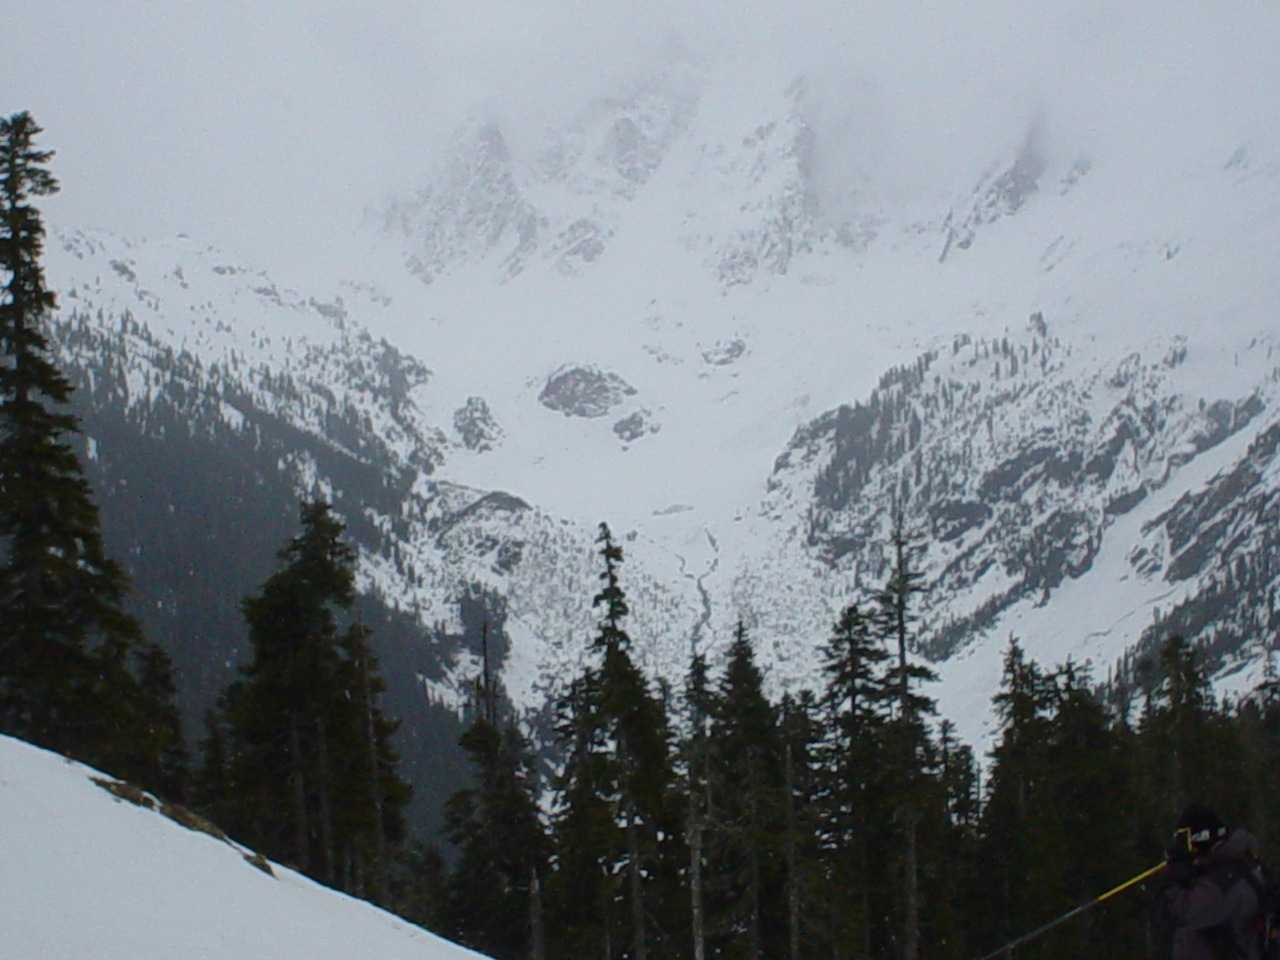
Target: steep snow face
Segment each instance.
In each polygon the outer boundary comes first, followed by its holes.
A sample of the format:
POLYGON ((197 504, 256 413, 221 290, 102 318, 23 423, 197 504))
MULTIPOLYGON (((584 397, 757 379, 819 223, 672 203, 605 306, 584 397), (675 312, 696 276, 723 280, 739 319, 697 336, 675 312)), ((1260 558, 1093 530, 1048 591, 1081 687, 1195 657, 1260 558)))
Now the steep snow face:
POLYGON ((183 826, 175 819, 196 820, 137 791, 110 793, 113 781, 91 769, 8 737, 0 737, 0 821, 6 825, 0 876, 0 922, 5 932, 0 954, 14 958, 96 957, 100 960, 163 960, 183 956, 231 960, 253 957, 307 960, 369 958, 405 960, 474 960, 479 956, 369 905, 323 887, 282 866, 267 863, 222 837, 183 826))
MULTIPOLYGON (((63 305, 52 326, 54 346, 81 388, 81 401, 89 408, 110 409, 143 437, 162 438, 178 430, 185 441, 243 450, 287 479, 301 497, 325 496, 346 521, 359 553, 359 589, 418 623, 431 651, 407 656, 432 699, 460 708, 480 664, 463 640, 460 600, 481 594, 497 597, 508 637, 505 679, 514 698, 523 706, 539 709, 577 667, 593 622, 595 523, 553 514, 523 497, 446 478, 443 466, 457 459, 481 458, 507 443, 506 432, 477 393, 458 403, 440 395, 433 370, 361 327, 353 316, 386 310, 390 299, 372 288, 345 285, 345 298, 305 296, 184 239, 168 244, 133 243, 101 233, 57 235, 47 258, 63 305)), ((649 565, 636 570, 629 584, 657 650, 686 650, 679 638, 699 601, 670 554, 657 547, 649 565)), ((593 414, 628 394, 621 382, 599 373, 530 394, 529 401, 553 421, 594 422, 593 414)), ((216 660, 237 658, 234 637, 212 637, 227 648, 216 660)), ((277 544, 261 543, 261 554, 268 557, 277 544)), ((226 557, 233 566, 249 558, 226 557)))
POLYGON ((470 126, 447 150, 438 173, 418 195, 389 205, 386 226, 411 268, 432 281, 425 291, 400 290, 401 303, 422 303, 415 317, 394 310, 368 322, 414 354, 458 356, 484 374, 442 367, 437 385, 455 410, 480 395, 506 438, 479 457, 455 461, 453 474, 479 486, 519 486, 522 495, 559 513, 633 523, 675 506, 692 505, 722 520, 758 494, 761 478, 794 429, 822 411, 867 396, 882 372, 963 335, 991 339, 1018 331, 1039 311, 1064 341, 1101 337, 1117 352, 1137 350, 1155 333, 1211 338, 1222 323, 1249 336, 1269 329, 1268 299, 1275 294, 1277 148, 1247 124, 1229 134, 1214 126, 1192 149, 1162 155, 1135 132, 1132 155, 1081 134, 1077 119, 1031 110, 1018 138, 992 143, 985 169, 956 163, 939 182, 905 187, 883 170, 884 117, 869 89, 865 113, 832 105, 831 81, 808 77, 783 86, 686 65, 669 69, 631 95, 610 98, 539 139, 509 137, 497 119, 470 126), (534 404, 553 378, 574 367, 617 378, 631 389, 599 418, 555 422, 534 404), (731 478, 701 469, 708 449, 741 465, 731 478), (566 267, 565 251, 580 240, 589 255, 566 267))
MULTIPOLYGON (((640 659, 672 681, 683 673, 691 646, 717 649, 740 617, 751 626, 778 688, 815 683, 815 649, 844 603, 865 597, 883 577, 887 518, 901 510, 926 577, 918 652, 941 662, 943 708, 980 738, 1004 640, 1015 633, 1043 660, 1091 659, 1100 678, 1121 654, 1176 628, 1212 646, 1224 671, 1255 660, 1276 629, 1273 553, 1276 305, 1280 295, 1280 146, 1262 123, 1212 124, 1190 148, 1095 142, 1051 110, 1030 112, 1019 136, 992 145, 985 168, 908 190, 873 164, 835 162, 856 136, 835 137, 826 88, 812 79, 781 85, 675 64, 530 142, 491 118, 464 127, 423 189, 386 205, 357 282, 302 295, 187 241, 148 244, 74 235, 50 247, 50 274, 62 294, 65 356, 83 370, 107 338, 120 349, 121 403, 152 402, 175 377, 233 427, 252 432, 264 412, 389 481, 374 502, 345 504, 371 531, 362 545, 362 581, 425 623, 448 617, 459 596, 478 585, 504 600, 511 642, 504 674, 517 703, 538 709, 575 668, 593 624, 594 525, 605 519, 622 539, 640 659), (1229 598, 1245 589, 1248 613, 1229 598)), ((281 459, 301 488, 339 495, 353 488, 313 450, 281 459)), ((476 665, 463 650, 432 691, 456 700, 476 665)))

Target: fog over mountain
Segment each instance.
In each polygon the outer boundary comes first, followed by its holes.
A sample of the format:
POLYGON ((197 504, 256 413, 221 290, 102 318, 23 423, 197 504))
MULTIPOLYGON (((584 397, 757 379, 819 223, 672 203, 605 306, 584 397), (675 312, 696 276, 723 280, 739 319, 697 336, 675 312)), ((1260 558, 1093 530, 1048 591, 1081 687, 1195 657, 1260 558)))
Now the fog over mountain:
MULTIPOLYGON (((338 2, 163 6, 60 1, 16 12, 0 43, 3 110, 30 109, 42 125, 64 193, 49 200, 51 281, 59 293, 58 350, 81 385, 90 425, 128 445, 186 437, 197 451, 279 475, 292 491, 331 495, 360 541, 362 586, 432 650, 405 654, 401 679, 453 707, 475 671, 475 627, 486 614, 503 621, 503 680, 518 705, 537 710, 576 667, 593 622, 594 525, 605 519, 622 536, 642 665, 676 681, 692 648, 719 650, 740 618, 750 624, 777 690, 812 682, 819 643, 840 607, 883 582, 890 513, 903 510, 927 584, 916 649, 941 670, 940 704, 971 740, 990 735, 988 704, 1009 635, 1047 663, 1088 659, 1100 678, 1178 629, 1207 648, 1223 689, 1247 689, 1280 629, 1275 567, 1280 228, 1280 7, 1263 0, 834 3, 338 2)), ((120 504, 143 480, 99 437, 98 480, 120 504)), ((234 653, 223 632, 183 666, 206 694, 234 653)), ((138 567, 169 576, 157 544, 120 523, 138 567)), ((200 616, 234 622, 236 595, 200 616)))
POLYGON ((973 181, 1000 149, 1020 142, 1031 119, 1042 116, 1053 142, 1064 149, 1134 166, 1208 163, 1215 141, 1275 128, 1274 61, 1280 18, 1266 0, 1048 2, 912 0, 899 4, 800 2, 591 3, 567 0, 413 3, 397 0, 207 4, 54 1, 15 9, 0 45, 6 109, 28 108, 50 130, 66 192, 48 208, 56 219, 150 238, 189 232, 275 268, 348 258, 367 203, 420 180, 460 120, 478 114, 500 119, 517 152, 594 101, 651 76, 655 64, 674 55, 735 78, 742 100, 805 76, 815 91, 808 118, 815 130, 817 180, 837 208, 855 183, 911 196, 973 181))

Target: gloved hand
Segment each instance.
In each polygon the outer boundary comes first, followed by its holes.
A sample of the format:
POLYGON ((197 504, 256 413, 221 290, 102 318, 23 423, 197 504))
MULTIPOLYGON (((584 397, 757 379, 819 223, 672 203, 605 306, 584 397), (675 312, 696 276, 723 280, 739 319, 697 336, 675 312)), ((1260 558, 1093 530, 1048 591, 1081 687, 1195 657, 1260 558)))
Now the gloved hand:
POLYGON ((1165 852, 1165 860, 1169 863, 1185 861, 1191 861, 1195 855, 1194 851, 1187 842, 1186 831, 1179 830, 1172 837, 1165 852))
POLYGON ((1195 864, 1191 856, 1183 856, 1176 859, 1171 859, 1166 861, 1165 877, 1170 884, 1181 886, 1187 885, 1195 878, 1196 872, 1195 864))

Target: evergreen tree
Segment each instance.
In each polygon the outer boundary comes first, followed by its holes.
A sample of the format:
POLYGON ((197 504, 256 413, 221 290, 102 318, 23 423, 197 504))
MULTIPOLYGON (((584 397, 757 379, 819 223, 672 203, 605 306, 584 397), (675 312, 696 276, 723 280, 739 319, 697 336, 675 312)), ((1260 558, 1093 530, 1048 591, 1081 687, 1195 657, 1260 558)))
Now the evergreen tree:
POLYGON ((717 803, 712 825, 714 840, 713 876, 708 880, 717 895, 711 923, 718 933, 716 955, 756 960, 785 952, 787 941, 784 851, 779 841, 785 837, 785 770, 777 710, 763 694, 763 682, 745 626, 739 622, 714 699, 710 735, 710 776, 717 803))
MULTIPOLYGON (((1055 814, 1042 828, 1051 836, 1041 847, 1049 851, 1059 881, 1046 888, 1061 890, 1061 900, 1044 904, 1047 915, 1062 903, 1062 913, 1150 865, 1148 856, 1143 856, 1136 841, 1141 835, 1137 814, 1132 739, 1128 731, 1109 716, 1089 689, 1089 673, 1069 662, 1055 673, 1054 709, 1045 750, 1045 801, 1055 814)), ((1119 960, 1142 953, 1141 927, 1133 922, 1133 907, 1110 901, 1085 915, 1073 928, 1064 928, 1043 947, 1049 956, 1069 954, 1119 960)))
POLYGON ((1219 705, 1200 664, 1196 650, 1174 634, 1159 652, 1158 672, 1161 679, 1153 691, 1139 725, 1145 787, 1163 824, 1171 823, 1189 802, 1198 801, 1215 806, 1223 817, 1235 821, 1246 812, 1230 788, 1243 777, 1243 759, 1240 732, 1219 705))
POLYGON ((615 905, 619 887, 615 865, 622 860, 622 844, 615 815, 615 766, 598 709, 599 671, 591 667, 573 681, 557 705, 556 738, 564 763, 557 779, 557 807, 553 821, 553 844, 555 860, 547 891, 549 953, 553 958, 611 960, 617 955, 618 919, 615 905))
POLYGON ((467 751, 476 774, 475 785, 452 795, 445 808, 445 834, 459 849, 458 863, 451 873, 445 930, 453 939, 496 960, 525 960, 535 954, 533 919, 539 911, 537 878, 544 876, 550 851, 538 812, 533 757, 523 736, 512 721, 500 730, 494 717, 480 715, 465 731, 459 743, 467 751))
POLYGON ((932 700, 918 692, 920 684, 937 679, 932 670, 910 660, 911 626, 917 619, 911 607, 913 597, 922 591, 922 576, 911 564, 911 544, 905 532, 903 518, 897 514, 892 537, 893 565, 889 580, 877 596, 876 622, 886 643, 897 649, 897 661, 894 671, 894 716, 886 731, 886 798, 892 809, 891 820, 900 843, 895 846, 895 863, 901 882, 900 920, 897 926, 901 936, 903 960, 918 960, 922 932, 920 875, 921 831, 944 829, 942 811, 943 798, 929 770, 935 759, 925 719, 936 711, 932 700))
POLYGON ((799 960, 817 947, 815 914, 819 885, 821 852, 819 807, 817 803, 818 779, 817 755, 822 734, 817 718, 817 705, 812 692, 805 690, 795 696, 785 695, 781 704, 781 731, 783 750, 785 806, 784 849, 786 866, 787 922, 788 935, 787 960, 799 960))
POLYGON ((182 750, 172 699, 171 669, 163 653, 145 644, 139 623, 124 608, 130 585, 125 571, 105 554, 97 506, 72 443, 79 434, 78 420, 65 410, 73 388, 49 358, 50 348, 42 327, 57 302, 45 284, 41 260, 45 227, 30 198, 55 194, 59 185, 45 167, 53 153, 34 148, 40 129, 26 112, 0 121, 0 270, 6 278, 0 303, 0 731, 29 740, 160 791, 180 789, 182 750))
POLYGON ((136 708, 142 719, 146 744, 139 759, 154 771, 150 779, 162 795, 178 800, 185 800, 188 792, 189 760, 183 737, 181 716, 176 705, 176 690, 172 660, 158 645, 146 643, 140 648, 137 659, 139 701, 136 708))
POLYGON ((712 816, 712 802, 710 769, 710 720, 713 707, 708 665, 704 654, 694 653, 685 685, 684 703, 688 721, 688 731, 680 748, 685 777, 684 787, 687 799, 686 840, 689 847, 689 879, 691 930, 694 960, 705 960, 707 954, 706 897, 704 870, 706 844, 712 816))
MULTIPOLYGON (((451 896, 449 890, 448 873, 442 853, 435 845, 427 846, 415 841, 395 853, 391 889, 391 908, 396 914, 425 929, 444 935, 448 927, 445 916, 451 896)), ((542 960, 538 956, 530 960, 542 960)))
POLYGON ((591 647, 596 663, 574 682, 561 706, 558 736, 566 758, 560 781, 560 810, 554 825, 558 861, 548 896, 559 951, 609 960, 616 955, 646 960, 652 937, 661 936, 674 941, 687 908, 680 879, 687 862, 681 841, 682 810, 676 796, 667 720, 663 703, 653 694, 629 655, 630 639, 621 622, 629 611, 617 571, 623 555, 606 525, 601 523, 598 541, 605 569, 600 576, 603 585, 592 604, 605 610, 591 647))
POLYGON ((209 757, 205 773, 223 784, 220 796, 206 787, 214 814, 231 832, 274 859, 290 863, 325 883, 368 896, 384 891, 387 846, 403 839, 403 810, 410 792, 395 770, 397 758, 389 742, 396 725, 383 717, 375 702, 382 688, 363 625, 355 623, 340 631, 339 616, 354 603, 354 551, 341 539, 345 529, 322 500, 301 505, 302 532, 278 553, 282 567, 266 581, 260 593, 242 602, 254 654, 224 698, 224 711, 207 740, 224 754, 220 770, 209 757))
POLYGON ((930 671, 910 663, 909 656, 910 629, 916 618, 911 608, 912 597, 924 590, 920 582, 924 577, 910 563, 911 543, 905 531, 903 518, 899 512, 895 517, 891 543, 893 550, 893 564, 889 578, 883 589, 876 594, 876 622, 882 636, 893 645, 897 653, 895 676, 899 717, 926 712, 928 705, 914 694, 913 687, 918 681, 935 679, 930 671))
MULTIPOLYGON (((982 867, 973 873, 973 898, 965 904, 975 934, 970 951, 984 952, 1061 915, 1149 865, 1164 847, 1161 841, 1153 851, 1143 836, 1154 825, 1162 838, 1168 824, 1158 822, 1151 808, 1143 809, 1136 789, 1134 737, 1121 720, 1110 716, 1090 688, 1088 673, 1070 662, 1047 675, 1011 641, 996 707, 1002 722, 1001 736, 991 755, 992 763, 975 861, 982 867)), ((1028 958, 1073 955, 1122 958, 1149 949, 1131 899, 1106 902, 1022 948, 1028 958)))
MULTIPOLYGON (((1239 722, 1249 770, 1250 793, 1246 821, 1262 845, 1265 859, 1271 863, 1280 863, 1280 805, 1276 801, 1280 794, 1280 689, 1271 675, 1255 693, 1242 704, 1239 713, 1239 722)), ((1268 675, 1273 672, 1268 654, 1268 675)))
POLYGON ((874 634, 872 625, 855 604, 845 608, 828 642, 821 649, 826 686, 818 707, 827 734, 818 749, 823 778, 817 794, 824 837, 822 893, 827 953, 834 958, 872 957, 874 944, 887 942, 883 905, 877 901, 884 887, 879 876, 884 862, 880 771, 884 762, 884 738, 894 686, 883 668, 889 657, 874 634))
MULTIPOLYGON (((1006 651, 1000 690, 994 700, 1001 733, 990 755, 991 763, 981 825, 979 859, 985 868, 977 879, 969 911, 979 953, 991 950, 1053 917, 1051 905, 1061 902, 1060 873, 1057 866, 1054 821, 1057 813, 1050 804, 1047 747, 1050 737, 1055 695, 1053 683, 1034 662, 1027 659, 1020 645, 1012 639, 1006 651)), ((1027 949, 1034 952, 1041 945, 1033 945, 1027 949)))
POLYGON ((336 804, 335 839, 346 852, 338 885, 353 894, 385 904, 390 902, 389 871, 397 850, 406 837, 403 811, 411 799, 413 790, 398 774, 399 756, 391 742, 401 722, 384 716, 379 699, 386 688, 369 641, 373 631, 361 622, 351 624, 339 637, 338 644, 344 656, 339 662, 338 687, 342 694, 334 704, 333 728, 339 756, 335 777, 336 804))
POLYGON ((938 774, 944 813, 941 836, 934 857, 938 895, 930 914, 936 934, 930 956, 960 960, 972 953, 967 931, 969 892, 974 886, 975 877, 982 869, 977 857, 977 845, 980 808, 979 777, 972 748, 956 739, 952 722, 943 719, 938 730, 938 774))

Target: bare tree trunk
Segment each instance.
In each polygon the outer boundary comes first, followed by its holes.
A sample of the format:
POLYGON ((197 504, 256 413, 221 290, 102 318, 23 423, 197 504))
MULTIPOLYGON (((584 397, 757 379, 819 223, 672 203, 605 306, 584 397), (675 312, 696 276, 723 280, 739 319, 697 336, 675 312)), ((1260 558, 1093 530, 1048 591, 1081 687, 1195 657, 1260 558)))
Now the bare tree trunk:
POLYGON ((603 937, 603 960, 612 960, 612 922, 610 906, 610 895, 607 877, 605 883, 601 887, 601 900, 599 914, 601 921, 603 937))
POLYGON ((309 828, 307 814, 306 791, 302 761, 300 722, 296 711, 291 711, 289 717, 290 755, 291 762, 290 777, 293 789, 295 842, 295 858, 298 869, 305 874, 309 868, 309 828))
POLYGON ((378 903, 384 906, 389 903, 389 893, 385 868, 385 827, 376 730, 376 724, 367 652, 362 652, 359 668, 366 725, 366 736, 370 770, 370 794, 373 813, 374 831, 373 862, 370 866, 373 876, 373 884, 378 903))
POLYGON ((757 835, 751 839, 750 846, 749 895, 750 903, 748 941, 748 960, 761 960, 761 920, 760 909, 762 889, 758 832, 754 824, 754 816, 752 816, 753 833, 757 835))
POLYGON ((906 845, 904 869, 905 875, 904 960, 918 960, 920 935, 919 918, 917 845, 918 811, 909 810, 904 813, 906 821, 906 845))
POLYGON ((530 937, 530 960, 545 960, 545 945, 542 906, 542 897, 540 881, 536 867, 532 867, 531 871, 530 884, 530 915, 529 919, 530 937))
POLYGON ((795 804, 793 759, 792 746, 789 741, 785 746, 786 831, 786 850, 789 924, 789 960, 800 960, 800 944, 801 940, 800 919, 800 885, 798 857, 798 828, 795 804))
POLYGON ((861 911, 862 956, 867 957, 871 956, 871 940, 872 914, 870 900, 869 859, 866 838, 858 839, 860 866, 858 880, 861 911))
POLYGON ((332 886, 335 881, 335 856, 333 832, 332 788, 327 743, 327 737, 322 719, 317 717, 315 721, 318 750, 320 814, 320 829, 325 881, 332 886))
POLYGON ((634 943, 634 960, 647 960, 647 948, 639 846, 635 815, 632 802, 628 799, 626 803, 626 834, 628 851, 632 922, 634 943))
POLYGON ((694 785, 690 797, 690 886, 694 956, 694 960, 705 960, 705 922, 703 898, 702 853, 704 824, 701 812, 698 808, 697 789, 694 785))

